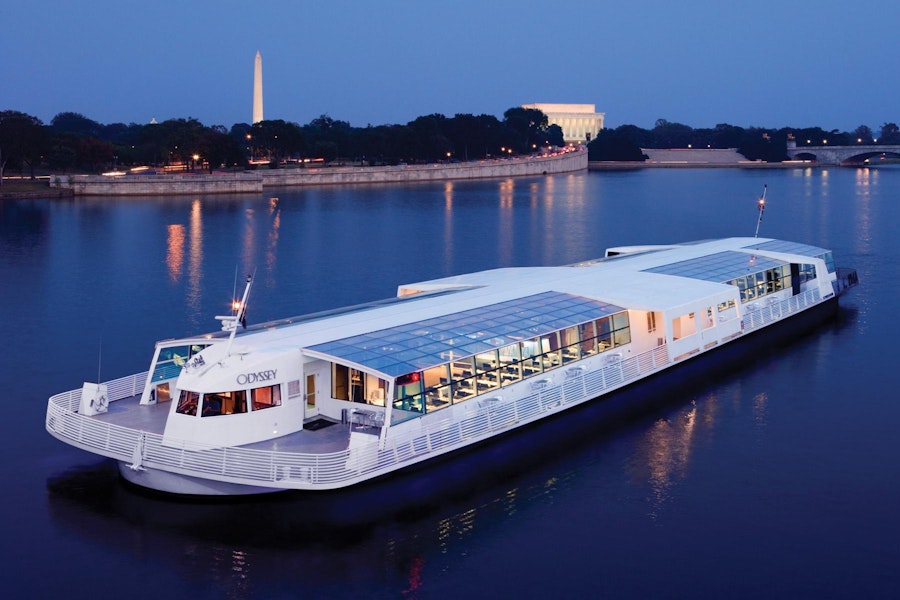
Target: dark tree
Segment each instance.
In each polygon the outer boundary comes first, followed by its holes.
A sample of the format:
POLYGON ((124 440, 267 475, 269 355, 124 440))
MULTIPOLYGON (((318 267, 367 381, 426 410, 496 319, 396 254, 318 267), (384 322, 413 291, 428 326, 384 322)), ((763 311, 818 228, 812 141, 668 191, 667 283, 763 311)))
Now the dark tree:
MULTIPOLYGON (((562 128, 556 124, 552 124, 547 127, 545 134, 545 145, 561 147, 565 145, 562 128)), ((595 132, 595 135, 599 135, 599 132, 595 132)))
POLYGON ((0 185, 2 185, 3 170, 6 165, 18 165, 20 172, 24 166, 28 166, 32 180, 34 176, 34 169, 48 149, 48 137, 42 122, 36 117, 16 111, 0 111, 0 185))
POLYGON ((237 141, 225 131, 223 127, 212 127, 203 132, 199 141, 200 155, 206 160, 210 173, 214 169, 222 166, 229 167, 233 165, 245 166, 247 161, 245 155, 237 141))
POLYGON ((78 164, 92 172, 96 171, 113 162, 114 152, 113 146, 108 142, 100 140, 94 137, 85 136, 79 139, 76 152, 76 160, 78 164))
POLYGON ((786 140, 787 132, 772 132, 768 130, 757 128, 750 128, 737 150, 749 160, 759 160, 767 162, 780 162, 787 159, 786 150, 786 140))
POLYGON ((828 139, 831 133, 817 127, 793 130, 797 146, 820 146, 824 144, 833 143, 828 139))
POLYGON ((322 142, 328 142, 328 146, 319 146, 327 149, 327 154, 332 157, 328 162, 340 156, 344 156, 351 152, 351 141, 352 129, 348 122, 333 119, 327 115, 322 115, 302 128, 301 131, 307 147, 312 148, 317 158, 325 158, 325 156, 315 150, 322 142))
POLYGON ((654 140, 654 148, 687 148, 692 142, 693 130, 688 126, 678 123, 669 122, 664 119, 658 119, 653 130, 654 140))
POLYGON ((884 123, 881 128, 881 134, 879 138, 879 143, 891 145, 900 143, 900 129, 895 123, 892 122, 888 123, 884 123))
POLYGON ((711 133, 710 143, 711 147, 720 149, 735 148, 739 147, 742 143, 746 134, 743 128, 723 123, 724 124, 717 124, 711 133))
POLYGON ((444 133, 445 123, 447 119, 443 114, 433 114, 420 117, 409 123, 408 127, 414 131, 419 143, 419 155, 422 159, 432 162, 446 159, 446 153, 454 150, 452 143, 444 133))
POLYGON ((73 134, 98 138, 103 138, 104 126, 90 119, 79 113, 71 112, 62 112, 53 117, 50 123, 51 129, 56 132, 73 134))
POLYGON ((647 158, 639 147, 625 137, 618 135, 615 131, 604 129, 599 132, 595 139, 587 144, 589 160, 594 161, 643 161, 647 158))
POLYGON ((654 138, 652 132, 634 125, 626 124, 618 127, 613 130, 617 136, 640 148, 649 148, 654 147, 654 138))
POLYGON ((852 135, 854 136, 857 143, 866 144, 873 144, 874 135, 872 129, 865 125, 861 125, 854 130, 852 135))
POLYGON ((270 161, 270 166, 277 167, 283 158, 300 154, 305 149, 304 136, 298 124, 287 122, 283 120, 265 120, 253 124, 250 132, 252 145, 255 150, 264 154, 270 161))
POLYGON ((514 135, 514 139, 509 144, 519 153, 527 153, 535 146, 543 145, 546 138, 547 129, 549 125, 546 115, 541 110, 519 107, 513 107, 504 112, 504 123, 514 135))

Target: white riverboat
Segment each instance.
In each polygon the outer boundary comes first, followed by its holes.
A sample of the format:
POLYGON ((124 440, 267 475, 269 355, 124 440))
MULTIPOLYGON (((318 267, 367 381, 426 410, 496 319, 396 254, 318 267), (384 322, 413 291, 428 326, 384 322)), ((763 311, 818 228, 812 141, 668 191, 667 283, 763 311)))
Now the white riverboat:
POLYGON ((91 384, 49 398, 46 431, 67 444, 116 460, 123 478, 147 488, 181 494, 241 494, 288 490, 323 490, 352 486, 488 440, 584 403, 601 403, 622 388, 723 351, 784 322, 818 321, 837 309, 837 296, 857 282, 856 271, 835 268, 830 250, 799 243, 761 238, 731 238, 671 245, 611 248, 603 258, 566 266, 504 268, 399 286, 397 298, 242 328, 240 324, 251 284, 217 333, 158 342, 148 371, 104 383, 91 384))

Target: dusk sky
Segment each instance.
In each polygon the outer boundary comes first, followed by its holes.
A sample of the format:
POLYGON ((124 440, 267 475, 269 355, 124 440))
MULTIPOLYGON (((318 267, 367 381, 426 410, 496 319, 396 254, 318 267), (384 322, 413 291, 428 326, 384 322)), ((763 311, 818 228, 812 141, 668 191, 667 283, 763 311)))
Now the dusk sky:
POLYGON ((166 2, 31 0, 0 4, 1 109, 26 112, 48 123, 56 114, 70 110, 102 123, 140 123, 192 116, 207 125, 251 122, 253 62, 258 49, 263 57, 265 118, 307 123, 322 114, 360 126, 407 122, 426 114, 484 113, 499 116, 510 107, 533 102, 592 103, 605 114, 607 128, 629 123, 650 129, 659 118, 696 127, 712 127, 721 122, 746 127, 814 126, 851 131, 864 123, 878 133, 882 123, 900 121, 898 62, 900 1, 872 0, 856 5, 841 0, 763 0, 736 2, 726 0, 554 1, 467 0, 459 1, 196 1, 166 2))

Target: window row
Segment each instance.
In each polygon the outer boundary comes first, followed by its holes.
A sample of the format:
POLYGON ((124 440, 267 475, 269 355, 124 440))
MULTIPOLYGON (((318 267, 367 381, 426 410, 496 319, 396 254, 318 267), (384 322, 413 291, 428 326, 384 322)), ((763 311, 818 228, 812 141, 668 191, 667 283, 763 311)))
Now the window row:
POLYGON ((744 303, 791 287, 792 281, 790 265, 782 265, 763 271, 751 274, 731 280, 725 283, 737 286, 740 290, 741 303, 744 303))
POLYGON ((176 412, 185 415, 195 416, 199 413, 204 417, 246 413, 251 410, 256 411, 281 405, 281 397, 280 384, 249 390, 249 394, 246 390, 202 394, 186 390, 181 390, 176 412), (247 400, 249 395, 250 401, 249 406, 247 400))
POLYGON ((464 358, 455 359, 447 363, 397 378, 393 403, 392 422, 398 422, 419 414, 438 410, 481 394, 494 392, 500 388, 618 346, 630 343, 631 337, 627 312, 617 314, 546 334, 524 341, 464 358))

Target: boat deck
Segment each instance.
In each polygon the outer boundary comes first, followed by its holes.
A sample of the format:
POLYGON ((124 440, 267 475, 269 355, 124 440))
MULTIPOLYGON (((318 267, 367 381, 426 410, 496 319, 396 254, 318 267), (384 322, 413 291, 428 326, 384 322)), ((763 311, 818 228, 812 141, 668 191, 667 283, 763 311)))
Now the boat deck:
MULTIPOLYGON (((332 421, 320 417, 311 421, 323 420, 332 424, 313 429, 307 429, 272 439, 240 446, 242 448, 276 452, 321 454, 347 450, 351 425, 332 421)), ((108 407, 108 412, 89 417, 112 425, 159 435, 163 435, 170 408, 170 403, 162 403, 154 405, 140 405, 140 395, 111 402, 108 407)), ((353 431, 361 431, 373 434, 373 441, 377 439, 378 428, 353 424, 353 431)))

